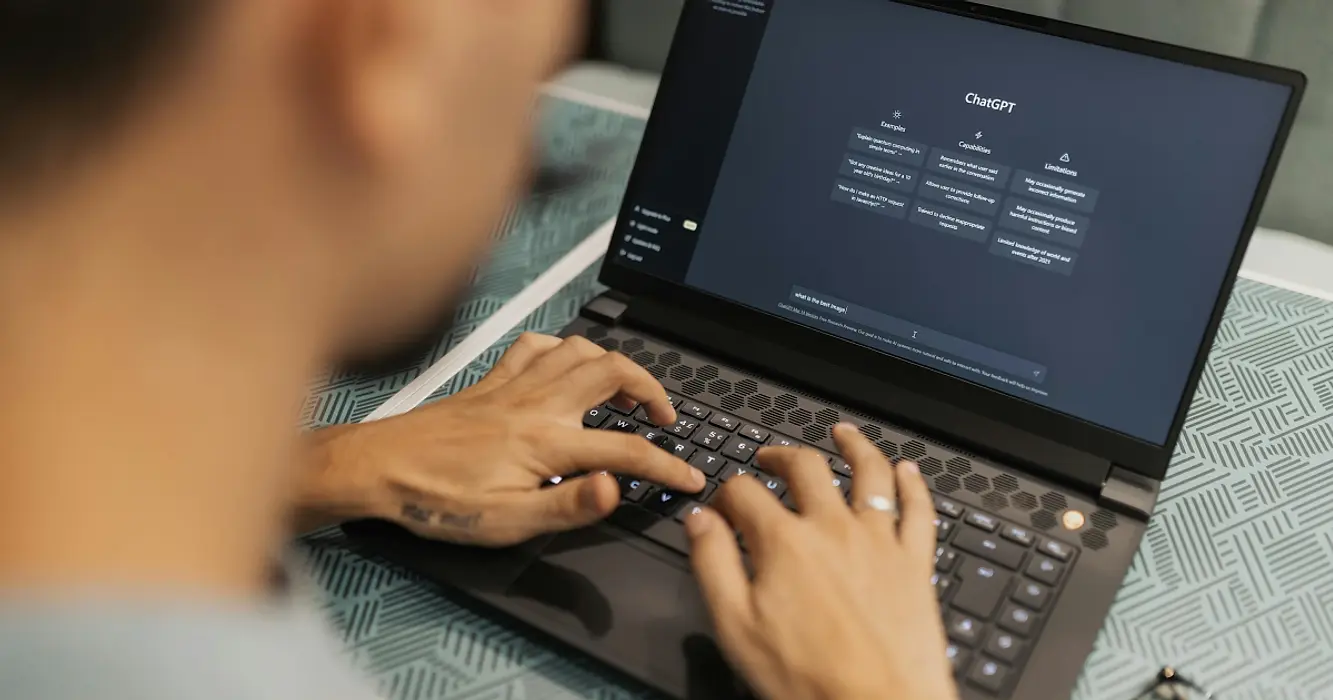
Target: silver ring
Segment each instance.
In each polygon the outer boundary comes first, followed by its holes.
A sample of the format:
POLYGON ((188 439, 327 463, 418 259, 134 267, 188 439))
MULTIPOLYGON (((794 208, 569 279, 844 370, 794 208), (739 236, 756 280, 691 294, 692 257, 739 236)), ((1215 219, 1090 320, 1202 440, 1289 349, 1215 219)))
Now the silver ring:
POLYGON ((874 495, 866 498, 863 505, 870 510, 889 514, 896 520, 899 516, 899 510, 898 505, 894 499, 879 495, 874 495))

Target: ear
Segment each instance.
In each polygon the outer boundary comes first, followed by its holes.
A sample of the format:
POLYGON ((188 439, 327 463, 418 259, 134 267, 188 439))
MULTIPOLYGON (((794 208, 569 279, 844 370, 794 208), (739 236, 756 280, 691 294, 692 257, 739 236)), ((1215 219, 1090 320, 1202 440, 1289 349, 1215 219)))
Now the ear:
POLYGON ((309 0, 309 21, 305 25, 307 79, 312 89, 315 124, 320 124, 341 154, 374 169, 389 168, 409 154, 430 123, 429 73, 423 69, 424 36, 420 30, 416 0, 309 0))

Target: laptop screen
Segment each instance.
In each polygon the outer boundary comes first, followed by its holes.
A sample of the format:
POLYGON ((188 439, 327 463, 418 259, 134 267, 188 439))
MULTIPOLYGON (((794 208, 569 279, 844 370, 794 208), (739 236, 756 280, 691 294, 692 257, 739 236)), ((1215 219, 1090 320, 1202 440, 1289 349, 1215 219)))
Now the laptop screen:
POLYGON ((644 144, 611 255, 614 263, 682 284, 1157 445, 1166 442, 1292 95, 1290 87, 886 0, 694 0, 683 16, 669 80, 658 97, 653 134, 644 144))

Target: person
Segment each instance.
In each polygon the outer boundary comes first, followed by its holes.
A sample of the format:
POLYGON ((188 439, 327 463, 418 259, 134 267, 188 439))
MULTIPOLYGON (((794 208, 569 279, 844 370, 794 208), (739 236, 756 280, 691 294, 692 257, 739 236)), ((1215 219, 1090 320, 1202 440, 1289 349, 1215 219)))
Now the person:
MULTIPOLYGON (((0 579, 0 684, 14 700, 203 698, 370 698, 311 617, 274 597, 270 573, 295 528, 361 517, 387 518, 428 537, 492 547, 593 523, 616 508, 619 490, 609 471, 697 491, 702 475, 638 437, 582 429, 583 411, 604 400, 642 404, 660 424, 676 417, 660 384, 633 363, 586 342, 525 335, 482 382, 450 399, 393 420, 302 435, 292 427, 311 376, 372 342, 401 337, 462 287, 504 205, 522 192, 538 87, 572 55, 582 9, 575 0, 212 0, 0 2, 0 249, 0 579), (541 489, 548 477, 575 472, 593 475, 541 489)), ((858 474, 852 508, 845 504, 818 457, 798 451, 764 451, 761 463, 790 482, 799 511, 791 512, 750 480, 732 480, 716 507, 690 519, 694 566, 724 652, 760 695, 775 700, 805 698, 938 700, 955 696, 932 586, 933 510, 925 484, 912 464, 891 465, 853 428, 840 425, 835 440, 858 474), (733 530, 749 544, 754 575, 747 576, 733 530)))

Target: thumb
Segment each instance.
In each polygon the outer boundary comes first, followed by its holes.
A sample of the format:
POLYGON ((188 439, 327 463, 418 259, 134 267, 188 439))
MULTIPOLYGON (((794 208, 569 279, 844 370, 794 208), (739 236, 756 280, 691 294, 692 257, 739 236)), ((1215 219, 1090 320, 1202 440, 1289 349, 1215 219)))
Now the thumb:
POLYGON ((554 487, 516 494, 505 506, 511 527, 506 529, 511 531, 505 539, 524 541, 540 535, 577 529, 591 525, 608 517, 620 503, 619 486, 614 478, 606 474, 595 474, 565 481, 554 487))

